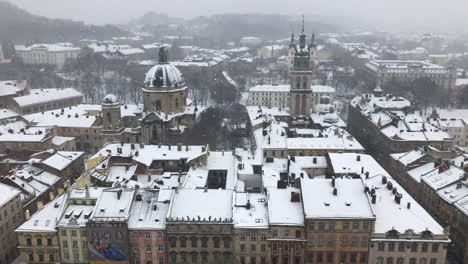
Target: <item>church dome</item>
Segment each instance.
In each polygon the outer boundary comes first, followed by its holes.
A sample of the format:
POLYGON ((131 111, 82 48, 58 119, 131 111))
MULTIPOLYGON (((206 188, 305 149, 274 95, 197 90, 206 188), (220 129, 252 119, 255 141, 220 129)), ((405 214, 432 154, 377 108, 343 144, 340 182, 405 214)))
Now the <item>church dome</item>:
POLYGON ((113 94, 109 94, 105 96, 102 102, 104 104, 115 104, 119 103, 119 102, 118 98, 114 95, 113 94))
POLYGON ((145 83, 146 87, 151 88, 157 88, 161 87, 170 88, 174 88, 181 87, 185 86, 185 82, 182 74, 178 68, 173 65, 166 63, 154 65, 146 74, 145 83))

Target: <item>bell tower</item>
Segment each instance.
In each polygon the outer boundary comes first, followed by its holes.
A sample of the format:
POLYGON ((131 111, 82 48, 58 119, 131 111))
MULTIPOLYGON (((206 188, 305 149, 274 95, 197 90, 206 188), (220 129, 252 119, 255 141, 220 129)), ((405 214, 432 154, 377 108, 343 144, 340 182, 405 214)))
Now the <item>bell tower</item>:
POLYGON ((311 43, 307 45, 307 37, 304 31, 304 18, 303 16, 301 33, 299 36, 299 45, 294 44, 294 37, 291 38, 290 49, 290 60, 291 62, 289 75, 291 88, 290 91, 290 108, 291 114, 296 116, 301 115, 308 116, 312 107, 312 102, 313 102, 311 86, 312 82, 313 67, 314 47, 315 44, 311 43))

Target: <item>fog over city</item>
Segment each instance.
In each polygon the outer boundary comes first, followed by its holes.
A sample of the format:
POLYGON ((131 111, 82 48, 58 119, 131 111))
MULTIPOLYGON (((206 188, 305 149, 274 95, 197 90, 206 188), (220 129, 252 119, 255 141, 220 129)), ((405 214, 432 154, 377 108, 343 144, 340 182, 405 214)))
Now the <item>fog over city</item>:
POLYGON ((352 18, 376 27, 380 26, 390 30, 404 30, 416 28, 422 28, 426 30, 432 27, 436 30, 466 30, 466 23, 462 23, 468 15, 468 1, 464 0, 375 0, 253 0, 174 0, 170 1, 158 0, 81 0, 77 1, 49 0, 9 0, 13 3, 31 12, 53 18, 66 18, 99 24, 108 23, 124 23, 149 11, 160 13, 166 13, 172 16, 190 18, 198 16, 225 13, 273 13, 295 15, 303 13, 313 15, 331 17, 338 23, 343 22, 341 18, 352 18))

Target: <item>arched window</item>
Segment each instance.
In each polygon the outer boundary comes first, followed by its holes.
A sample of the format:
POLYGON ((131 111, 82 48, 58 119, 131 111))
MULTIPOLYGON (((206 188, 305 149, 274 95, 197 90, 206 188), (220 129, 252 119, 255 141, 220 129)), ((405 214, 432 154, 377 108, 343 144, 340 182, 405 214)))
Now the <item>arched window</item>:
POLYGON ((426 264, 427 263, 426 258, 420 258, 419 263, 420 264, 426 264))
POLYGON ((112 113, 108 112, 106 114, 107 121, 108 123, 112 123, 112 119, 111 114, 112 113))
POLYGON ((157 100, 155 104, 157 112, 158 111, 162 110, 161 109, 161 101, 159 100, 157 100))

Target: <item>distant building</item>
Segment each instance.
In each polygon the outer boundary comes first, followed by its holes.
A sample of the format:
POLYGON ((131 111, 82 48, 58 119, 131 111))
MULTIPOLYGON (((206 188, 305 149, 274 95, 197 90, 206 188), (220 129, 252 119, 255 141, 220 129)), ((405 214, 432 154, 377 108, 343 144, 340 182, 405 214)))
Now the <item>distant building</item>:
POLYGON ((445 109, 435 108, 432 112, 428 118, 429 122, 435 126, 447 132, 453 139, 453 144, 463 147, 468 147, 468 109, 445 109))
POLYGON ((456 68, 449 66, 446 67, 437 65, 424 61, 387 60, 371 60, 364 65, 363 70, 368 76, 371 81, 378 84, 385 84, 394 80, 405 83, 409 83, 414 80, 420 78, 429 78, 441 88, 446 89, 454 89, 457 76, 456 68))
POLYGON ((27 47, 25 46, 15 46, 17 56, 21 58, 25 64, 50 65, 54 65, 60 69, 64 66, 67 60, 72 59, 76 59, 82 50, 70 43, 56 43, 54 44, 35 44, 27 47))
POLYGON ((14 109, 21 114, 29 114, 41 112, 73 106, 80 104, 83 100, 83 95, 79 92, 72 88, 66 88, 64 89, 33 89, 27 94, 13 98, 14 102, 14 109))
POLYGON ((429 145, 437 148, 441 150, 446 150, 452 146, 452 138, 448 133, 434 126, 428 122, 415 110, 410 101, 400 97, 396 97, 390 94, 384 94, 378 86, 372 94, 366 94, 353 98, 348 109, 348 128, 350 133, 365 146, 368 151, 373 154, 375 158, 382 162, 391 157, 390 154, 408 151, 418 147, 429 145))

